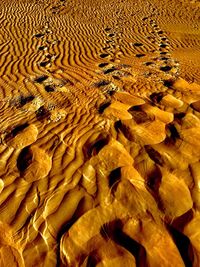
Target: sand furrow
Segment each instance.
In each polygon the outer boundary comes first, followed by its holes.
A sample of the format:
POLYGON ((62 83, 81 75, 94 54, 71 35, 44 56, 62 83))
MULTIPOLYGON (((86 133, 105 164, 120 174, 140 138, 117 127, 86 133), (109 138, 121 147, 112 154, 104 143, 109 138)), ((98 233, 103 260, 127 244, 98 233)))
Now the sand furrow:
POLYGON ((197 0, 175 1, 141 0, 140 2, 131 0, 87 0, 83 1, 67 0, 1 0, 0 5, 0 99, 0 266, 44 266, 48 267, 63 266, 178 266, 199 266, 200 258, 199 235, 199 189, 200 133, 199 122, 200 118, 199 31, 199 4, 197 0))

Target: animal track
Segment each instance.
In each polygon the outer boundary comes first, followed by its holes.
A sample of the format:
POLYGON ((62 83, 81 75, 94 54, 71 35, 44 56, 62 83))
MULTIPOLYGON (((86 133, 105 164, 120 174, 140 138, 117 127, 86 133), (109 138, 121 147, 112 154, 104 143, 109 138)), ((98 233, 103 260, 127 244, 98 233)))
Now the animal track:
POLYGON ((109 56, 109 54, 107 53, 104 53, 100 54, 101 59, 102 58, 105 58, 109 56))
POLYGON ((40 76, 34 79, 36 80, 33 80, 37 83, 41 83, 48 79, 49 77, 47 75, 44 75, 40 76))
POLYGON ((134 43, 133 46, 138 47, 140 47, 144 45, 141 43, 134 43))
POLYGON ((141 58, 145 56, 145 54, 136 54, 137 59, 138 58, 141 58))
POLYGON ((54 92, 55 90, 55 86, 53 85, 45 85, 45 91, 48 92, 54 92))
POLYGON ((104 74, 108 74, 116 70, 117 70, 117 68, 113 66, 114 67, 104 70, 104 74))
POLYGON ((35 34, 34 37, 39 38, 44 37, 46 35, 43 33, 37 33, 39 34, 35 34))
POLYGON ((101 63, 100 62, 99 67, 102 68, 106 66, 110 64, 108 63, 101 63))
MULTIPOLYGON (((140 63, 147 67, 154 71, 162 73, 159 75, 169 75, 166 77, 176 77, 179 73, 179 66, 178 62, 171 58, 170 49, 170 43, 165 33, 164 32, 158 25, 154 20, 150 19, 150 21, 148 17, 145 17, 144 21, 149 24, 152 30, 151 31, 151 35, 146 38, 151 41, 151 43, 155 44, 156 45, 156 49, 151 50, 150 52, 154 54, 149 61, 145 62, 143 61, 140 63), (160 57, 158 55, 159 53, 160 57)), ((141 46, 143 48, 143 44, 139 42, 136 42, 132 44, 135 49, 139 52, 141 46)), ((136 52, 135 57, 139 58, 139 59, 144 57, 146 55, 143 53, 137 53, 136 52)), ((145 73, 145 77, 150 77, 151 73, 149 71, 149 74, 145 73)))
POLYGON ((51 61, 49 60, 47 61, 43 61, 38 64, 42 67, 45 67, 51 63, 51 61))

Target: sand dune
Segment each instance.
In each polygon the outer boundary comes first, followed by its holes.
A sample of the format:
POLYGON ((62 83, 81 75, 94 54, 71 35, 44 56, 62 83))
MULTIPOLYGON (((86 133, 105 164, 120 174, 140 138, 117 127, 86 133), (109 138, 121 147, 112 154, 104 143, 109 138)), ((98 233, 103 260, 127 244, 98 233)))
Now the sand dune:
POLYGON ((163 266, 200 266, 200 74, 199 70, 200 46, 199 20, 200 8, 199 1, 192 0, 180 1, 116 0, 104 1, 88 0, 84 1, 66 0, 0 0, 0 31, 0 266, 47 266, 107 266, 163 266))

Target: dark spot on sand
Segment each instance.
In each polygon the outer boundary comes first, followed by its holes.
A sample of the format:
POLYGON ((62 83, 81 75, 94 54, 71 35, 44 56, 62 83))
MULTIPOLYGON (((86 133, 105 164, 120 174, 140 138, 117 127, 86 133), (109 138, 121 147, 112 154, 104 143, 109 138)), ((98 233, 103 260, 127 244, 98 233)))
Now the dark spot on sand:
POLYGON ((99 81, 99 82, 95 84, 95 86, 100 87, 105 86, 111 83, 109 82, 111 81, 103 80, 101 81, 99 81))
POLYGON ((167 72, 171 70, 173 68, 170 66, 161 66, 160 69, 162 71, 167 72))
POLYGON ((114 37, 115 35, 116 34, 112 33, 107 36, 111 37, 114 37))
POLYGON ((101 115, 107 107, 111 104, 111 102, 107 102, 105 103, 104 103, 100 105, 98 110, 101 115))
POLYGON ((169 58, 167 57, 161 57, 160 60, 165 61, 169 60, 169 58))
POLYGON ((141 43, 134 43, 133 45, 137 47, 140 47, 144 45, 141 43))
POLYGON ((20 108, 22 107, 29 102, 31 102, 35 97, 31 95, 30 96, 26 96, 20 95, 22 96, 18 96, 20 97, 11 101, 11 105, 14 105, 20 108))
POLYGON ((24 148, 23 148, 18 157, 17 162, 17 167, 20 172, 24 172, 29 166, 32 162, 33 155, 31 150, 29 146, 24 148))
POLYGON ((109 187, 112 188, 112 194, 115 189, 116 188, 114 188, 120 180, 121 178, 121 168, 119 167, 115 169, 111 171, 111 172, 108 178, 109 178, 109 187))
POLYGON ((35 112, 36 114, 36 116, 39 121, 40 121, 46 118, 49 118, 50 114, 50 112, 43 106, 42 106, 35 112))
POLYGON ((104 53, 100 54, 101 59, 102 58, 105 58, 109 56, 109 54, 107 53, 104 53))
POLYGON ((180 138, 180 136, 174 124, 173 123, 169 123, 171 124, 166 125, 167 132, 167 136, 165 140, 165 143, 168 144, 174 145, 176 142, 176 140, 180 138))
POLYGON ((151 159, 152 160, 157 164, 161 166, 163 166, 164 162, 160 153, 155 150, 154 148, 149 145, 145 145, 145 147, 144 147, 147 153, 151 159))
POLYGON ((40 66, 42 67, 46 67, 50 62, 49 60, 47 61, 40 62, 40 66))
POLYGON ((162 179, 162 174, 160 168, 155 164, 154 168, 151 171, 148 175, 146 184, 147 184, 148 187, 151 191, 152 189, 152 193, 154 197, 155 198, 156 198, 159 203, 159 198, 158 193, 159 189, 162 179))
POLYGON ((144 54, 136 54, 136 57, 139 58, 144 57, 146 55, 144 54))
POLYGON ((97 155, 103 147, 107 145, 109 141, 109 137, 101 134, 97 139, 98 140, 96 140, 92 142, 87 141, 84 145, 82 149, 84 155, 86 159, 88 159, 92 157, 93 156, 97 155))
POLYGON ((111 76, 116 80, 120 80, 120 77, 115 75, 111 76))
POLYGON ((46 85, 45 87, 45 91, 48 92, 54 92, 55 90, 55 85, 46 85))
POLYGON ((169 45, 167 44, 161 43, 159 46, 162 48, 165 48, 169 45))
POLYGON ((115 66, 114 68, 113 66, 112 68, 110 68, 104 71, 104 74, 108 74, 116 70, 115 66))
POLYGON ((142 107, 140 106, 135 106, 131 107, 128 111, 130 113, 137 124, 143 123, 147 121, 152 120, 148 114, 140 108, 142 107))
POLYGON ((174 79, 167 79, 169 80, 164 80, 163 83, 163 85, 169 88, 173 86, 174 82, 174 79))
POLYGON ((41 46, 37 49, 42 51, 45 50, 46 46, 41 46))
POLYGON ((147 66, 149 66, 155 63, 151 62, 145 62, 144 64, 147 66))
POLYGON ((158 103, 161 101, 164 96, 165 95, 161 92, 155 93, 157 92, 153 93, 150 95, 150 98, 152 102, 157 104, 158 103))
POLYGON ((169 52, 162 51, 160 53, 161 55, 165 55, 169 52))
POLYGON ((106 66, 110 64, 108 63, 101 63, 98 65, 101 69, 102 68, 106 66))
POLYGON ((187 114, 184 112, 178 112, 180 113, 175 113, 174 115, 174 119, 178 121, 182 120, 185 116, 187 114))
POLYGON ((183 260, 184 264, 184 266, 191 267, 193 266, 195 256, 193 250, 190 248, 192 248, 192 244, 189 238, 180 231, 169 225, 167 225, 168 230, 173 239, 174 242, 183 260))
POLYGON ((52 57, 53 56, 49 54, 45 56, 47 57, 45 58, 51 59, 52 57))
POLYGON ((16 126, 13 130, 12 128, 11 132, 6 135, 5 140, 6 141, 7 141, 13 138, 19 133, 29 126, 29 124, 27 123, 23 123, 25 124, 22 124, 18 126, 16 126))
POLYGON ((38 83, 41 83, 49 78, 48 77, 47 75, 43 75, 38 77, 34 80, 34 81, 38 83))
POLYGON ((46 34, 42 33, 40 33, 33 35, 37 38, 40 38, 44 36, 46 34))

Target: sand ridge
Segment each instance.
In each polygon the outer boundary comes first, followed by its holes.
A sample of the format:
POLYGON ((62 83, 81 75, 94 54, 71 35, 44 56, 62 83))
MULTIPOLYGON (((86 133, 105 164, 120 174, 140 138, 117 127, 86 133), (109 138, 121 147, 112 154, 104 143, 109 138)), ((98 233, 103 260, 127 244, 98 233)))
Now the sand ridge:
POLYGON ((0 4, 1 13, 0 44, 0 245, 0 266, 124 266, 199 266, 200 262, 199 230, 200 224, 200 190, 199 186, 200 158, 200 120, 199 31, 199 1, 150 1, 116 0, 106 1, 46 0, 42 1, 30 0, 2 0, 0 4))

